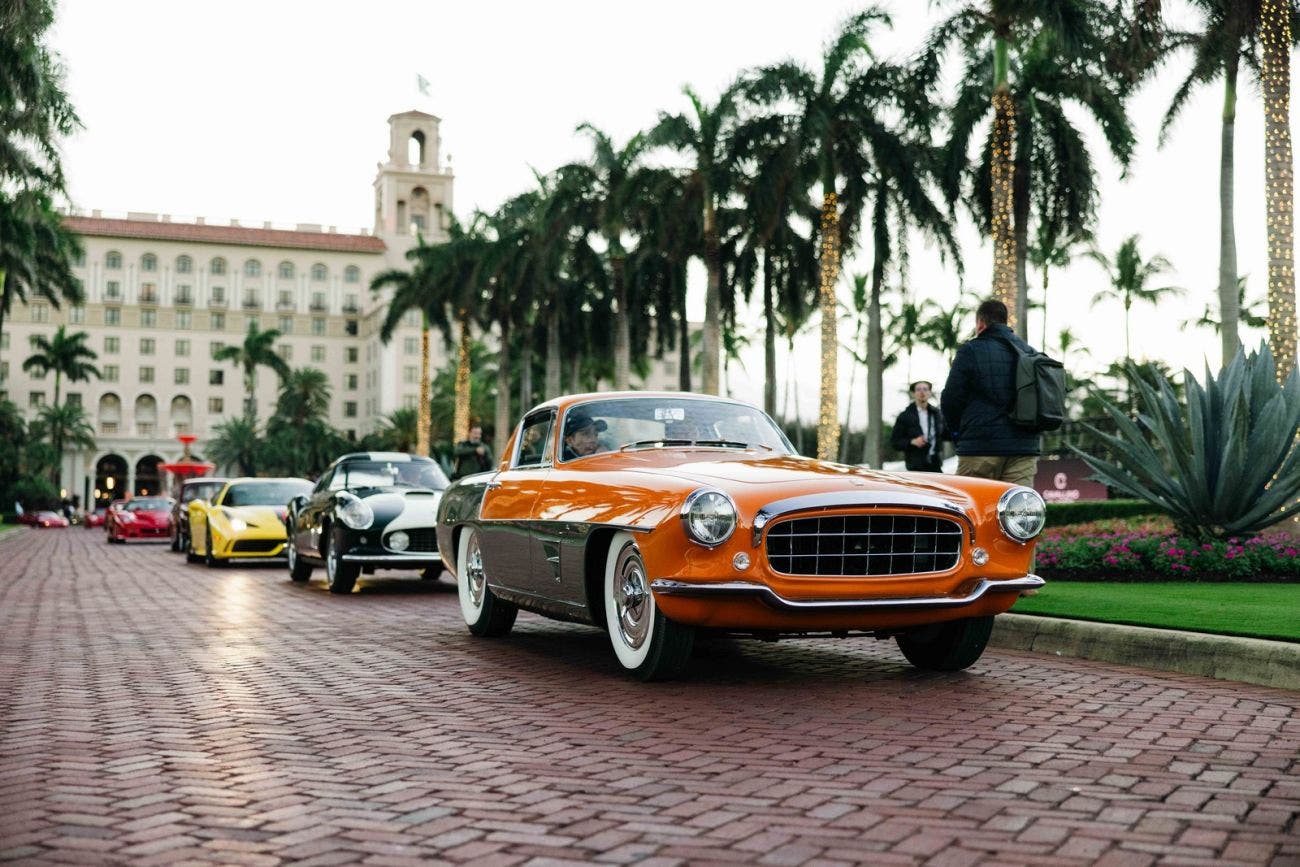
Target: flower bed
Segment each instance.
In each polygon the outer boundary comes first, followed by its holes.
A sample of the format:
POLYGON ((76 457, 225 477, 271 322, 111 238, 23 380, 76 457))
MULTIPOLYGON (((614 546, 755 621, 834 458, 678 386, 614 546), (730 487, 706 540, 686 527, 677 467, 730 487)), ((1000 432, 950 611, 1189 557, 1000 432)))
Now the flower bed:
POLYGON ((1204 543, 1185 540, 1175 534, 1167 518, 1100 521, 1046 530, 1037 545, 1036 571, 1046 578, 1079 581, 1167 581, 1300 582, 1300 543, 1283 532, 1247 538, 1204 543))

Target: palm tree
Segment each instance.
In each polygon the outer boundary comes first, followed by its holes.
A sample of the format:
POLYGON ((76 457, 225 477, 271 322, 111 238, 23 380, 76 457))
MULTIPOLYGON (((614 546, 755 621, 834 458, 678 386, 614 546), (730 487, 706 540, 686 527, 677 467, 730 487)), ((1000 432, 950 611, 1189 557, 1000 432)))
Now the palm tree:
POLYGON ((322 421, 328 418, 331 390, 327 375, 320 369, 307 367, 293 370, 283 380, 276 407, 276 416, 296 426, 303 426, 309 422, 322 421))
POLYGON ((262 441, 255 420, 250 413, 243 416, 233 417, 215 426, 214 431, 215 435, 208 448, 208 456, 219 467, 237 467, 241 476, 252 476, 257 473, 259 452, 262 441))
POLYGON ((1039 269, 1042 276, 1042 298, 1039 306, 1042 312, 1042 337, 1040 345, 1046 348, 1048 337, 1047 307, 1050 294, 1050 268, 1065 268, 1071 263, 1075 249, 1082 246, 1095 246, 1095 239, 1091 231, 1085 228, 1080 231, 1063 231, 1060 221, 1039 219, 1036 224, 1034 238, 1027 250, 1028 263, 1039 269))
POLYGON ((283 382, 290 374, 290 368, 276 350, 275 341, 282 335, 277 329, 259 330, 255 322, 250 324, 242 344, 221 347, 212 355, 215 361, 228 361, 242 369, 246 397, 245 414, 256 425, 256 402, 255 398, 256 376, 258 367, 269 367, 283 382))
MULTIPOLYGON (((1237 305, 1239 325, 1250 328, 1266 328, 1269 323, 1267 298, 1257 298, 1247 301, 1246 297, 1247 287, 1247 278, 1243 275, 1238 280, 1237 305)), ((1195 327, 1208 327, 1216 333, 1221 333, 1222 323, 1215 315, 1212 305, 1207 304, 1201 316, 1196 319, 1187 319, 1182 322, 1182 328, 1195 327)))
POLYGON ((894 346, 903 352, 906 358, 906 376, 911 381, 912 373, 912 357, 918 345, 925 345, 925 333, 923 328, 925 304, 916 302, 909 297, 908 293, 902 292, 902 299, 897 309, 893 313, 886 331, 894 346))
POLYGON ((818 458, 832 461, 838 453, 839 432, 837 366, 838 353, 836 288, 838 283, 842 249, 854 239, 866 199, 870 157, 863 143, 869 131, 880 128, 879 114, 894 103, 904 76, 896 66, 869 62, 868 36, 876 26, 892 24, 888 15, 874 6, 850 18, 828 46, 820 70, 811 70, 791 61, 757 71, 744 86, 751 99, 774 110, 791 104, 797 107, 792 135, 797 154, 816 170, 809 173, 821 188, 821 208, 819 222, 819 306, 821 314, 821 377, 818 434, 818 458))
POLYGON ((23 370, 42 377, 51 372, 55 374, 53 406, 60 406, 61 381, 65 375, 70 382, 87 381, 92 378, 100 378, 100 372, 93 363, 98 354, 86 345, 89 335, 81 331, 68 334, 61 324, 50 339, 40 335, 32 335, 29 342, 36 351, 23 362, 23 370))
POLYGON ((92 451, 96 444, 94 430, 84 408, 78 403, 69 403, 62 405, 57 404, 42 406, 39 411, 37 421, 32 425, 31 434, 37 440, 49 439, 55 461, 51 469, 51 482, 57 484, 60 473, 60 467, 65 449, 70 448, 74 451, 92 451))
POLYGON ((972 335, 976 305, 974 299, 963 291, 955 304, 942 304, 927 298, 921 305, 921 312, 930 314, 919 324, 922 344, 937 350, 951 366, 957 350, 972 335))
POLYGON ((1184 294, 1184 290, 1175 286, 1147 286, 1152 279, 1171 270, 1173 266, 1160 254, 1144 260, 1138 248, 1139 236, 1135 234, 1129 236, 1122 242, 1113 259, 1094 247, 1087 254, 1104 269, 1110 282, 1109 288, 1099 291, 1092 300, 1093 306, 1108 300, 1119 300, 1124 308, 1125 358, 1132 360, 1129 323, 1131 308, 1138 301, 1156 306, 1162 298, 1184 294))
POLYGON ((1297 339, 1297 315, 1294 267, 1294 166, 1289 118, 1290 60, 1293 43, 1292 18, 1296 13, 1291 0, 1260 0, 1261 79, 1264 102, 1265 134, 1266 221, 1269 261, 1268 283, 1270 347, 1276 363, 1275 374, 1279 383, 1285 382, 1296 363, 1297 339))
POLYGON ((403 452, 410 452, 416 448, 419 435, 417 431, 420 413, 416 409, 402 408, 394 411, 384 418, 378 433, 384 449, 403 452))
POLYGON ((63 301, 77 305, 84 301, 84 288, 71 269, 72 259, 81 253, 82 247, 77 237, 63 228, 61 215, 57 212, 49 195, 40 190, 21 190, 11 195, 0 185, 0 334, 2 334, 4 321, 16 302, 26 303, 30 297, 42 298, 57 310, 63 301))

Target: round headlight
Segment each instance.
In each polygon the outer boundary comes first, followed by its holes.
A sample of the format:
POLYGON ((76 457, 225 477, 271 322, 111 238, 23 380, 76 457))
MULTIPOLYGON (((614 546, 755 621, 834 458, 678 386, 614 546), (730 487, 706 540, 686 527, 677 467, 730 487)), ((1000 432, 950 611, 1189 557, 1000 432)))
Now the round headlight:
POLYGON ((1045 525, 1046 511, 1044 500, 1036 491, 1021 486, 1009 490, 1003 494, 998 503, 997 510, 999 522, 1004 532, 1013 539, 1022 542, 1028 541, 1038 535, 1045 525))
POLYGON ((701 489, 694 492, 686 499, 681 510, 681 516, 686 533, 692 540, 707 547, 715 547, 726 541, 734 531, 737 521, 736 508, 730 497, 720 491, 709 489, 701 489))
POLYGON ((239 532, 246 530, 248 526, 246 522, 239 518, 232 518, 230 522, 232 530, 239 532))
POLYGON ((387 547, 393 550, 401 552, 406 550, 410 544, 410 538, 408 534, 402 531, 397 531, 390 534, 387 538, 387 547))
POLYGON ((340 494, 337 512, 339 518, 350 528, 359 530, 368 528, 373 522, 374 516, 372 509, 362 500, 345 492, 340 494))

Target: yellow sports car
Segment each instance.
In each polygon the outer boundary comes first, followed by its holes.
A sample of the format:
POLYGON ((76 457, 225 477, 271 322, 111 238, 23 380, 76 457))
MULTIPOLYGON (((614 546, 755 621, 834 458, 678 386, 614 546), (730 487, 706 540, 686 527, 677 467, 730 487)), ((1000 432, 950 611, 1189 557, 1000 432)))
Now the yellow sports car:
POLYGON ((288 502, 296 496, 311 493, 312 482, 295 478, 237 478, 227 482, 211 500, 195 499, 189 503, 189 549, 186 555, 191 562, 203 559, 210 568, 232 559, 255 558, 261 559, 284 557, 287 538, 285 520, 288 502))

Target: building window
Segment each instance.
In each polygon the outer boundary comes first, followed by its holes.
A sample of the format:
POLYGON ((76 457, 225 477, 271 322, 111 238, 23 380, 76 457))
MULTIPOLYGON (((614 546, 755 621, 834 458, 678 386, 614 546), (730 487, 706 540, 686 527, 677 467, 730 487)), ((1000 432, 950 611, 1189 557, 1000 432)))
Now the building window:
POLYGON ((192 272, 193 262, 192 258, 187 255, 182 255, 177 258, 175 267, 177 273, 187 274, 192 272))
POLYGON ((311 280, 316 281, 325 281, 327 278, 327 270, 325 265, 321 263, 315 263, 311 269, 311 280))
POLYGON ((77 406, 82 406, 82 394, 79 392, 68 392, 65 397, 65 400, 68 405, 77 406))
POLYGON ((246 309, 257 309, 261 307, 260 294, 255 290, 246 290, 244 295, 243 306, 246 309))
POLYGON ((109 307, 105 309, 105 325, 116 326, 121 324, 121 308, 109 307))
POLYGON ((293 330, 293 326, 294 320, 292 316, 280 316, 278 320, 278 330, 283 334, 291 334, 293 330))
POLYGON ((354 314, 359 312, 359 306, 358 299, 356 294, 350 294, 345 297, 345 300, 343 306, 343 312, 354 314))
POLYGON ((420 353, 419 338, 413 337, 406 337, 404 340, 404 352, 408 355, 414 355, 420 353))
POLYGON ((29 392, 29 407, 40 407, 45 405, 45 396, 44 392, 29 392))
POLYGON ((278 294, 278 299, 277 306, 282 309, 291 308, 295 306, 291 291, 281 290, 278 294))
POLYGON ((120 374, 120 369, 118 365, 114 364, 106 364, 101 367, 101 374, 104 382, 114 383, 118 382, 120 374))
POLYGON ((403 370, 403 379, 404 383, 411 384, 418 382, 418 367, 414 366, 405 366, 403 370))
POLYGON ((121 253, 114 251, 109 251, 105 256, 105 268, 111 270, 120 270, 122 265, 121 253))
POLYGON ((154 338, 141 338, 139 344, 139 351, 141 355, 155 355, 156 342, 154 338))
POLYGON ((277 347, 277 352, 280 357, 287 362, 292 360, 292 346, 285 344, 279 344, 277 347))
POLYGON ((356 336, 358 333, 358 323, 356 319, 349 319, 345 321, 345 333, 350 336, 356 336))
POLYGON ((210 326, 212 330, 224 330, 226 327, 226 317, 224 313, 216 312, 211 314, 210 321, 210 326))
POLYGON ((122 297, 121 294, 120 283, 117 281, 106 281, 105 288, 105 300, 118 300, 122 297))
POLYGON ((188 305, 192 304, 192 299, 191 286, 187 284, 181 284, 176 286, 174 303, 178 305, 188 305))
POLYGON ((312 293, 310 309, 315 312, 321 312, 326 310, 326 302, 324 292, 317 291, 312 293))
POLYGON ((344 416, 348 418, 355 418, 357 415, 357 403, 354 401, 348 401, 344 403, 344 416))
POLYGON ((216 285, 211 287, 210 291, 211 299, 211 303, 218 305, 223 305, 225 302, 224 286, 216 285))
POLYGON ((403 407, 409 409, 414 409, 417 404, 417 396, 408 394, 403 397, 403 407))
POLYGON ((353 373, 345 375, 345 388, 348 390, 356 390, 358 386, 358 375, 353 373))
POLYGON ((311 361, 317 363, 323 363, 325 360, 325 347, 322 345, 312 345, 310 352, 311 361))
POLYGON ((155 283, 148 282, 141 284, 139 303, 144 304, 158 304, 158 295, 155 283))
POLYGON ((157 268, 157 259, 155 255, 150 253, 141 257, 141 268, 142 272, 156 272, 157 268))
POLYGON ((140 326, 148 328, 156 327, 157 315, 157 311, 153 309, 144 309, 140 311, 140 326))
POLYGON ((191 344, 189 339, 177 339, 174 346, 175 355, 182 357, 188 357, 190 353, 191 344))
POLYGON ((421 327, 423 323, 423 314, 421 310, 417 309, 407 310, 403 317, 404 324, 409 327, 421 327))
POLYGON ((224 412, 224 402, 222 397, 210 397, 208 400, 208 410, 210 414, 219 415, 224 412))
POLYGON ((253 259, 245 261, 244 270, 244 275, 247 277, 259 277, 261 274, 261 265, 260 261, 253 259))
POLYGON ((107 354, 118 354, 120 351, 120 338, 115 336, 106 336, 104 340, 104 352, 107 354))
POLYGON ((178 368, 174 370, 174 384, 181 385, 187 385, 190 381, 190 370, 186 368, 178 368))
POLYGON ((0 383, 8 379, 9 371, 9 361, 0 361, 0 383))
POLYGON ((189 311, 178 311, 175 316, 175 328, 179 330, 190 330, 192 326, 192 313, 189 311))
POLYGON ((279 277, 283 279, 293 279, 295 271, 293 263, 288 261, 279 263, 278 270, 279 277))
POLYGON ((69 319, 71 324, 84 324, 86 317, 86 312, 84 306, 74 306, 69 309, 69 319))
POLYGON ((213 341, 209 343, 210 351, 210 356, 214 357, 225 345, 225 343, 221 341, 213 341))
POLYGON ((37 302, 30 305, 31 321, 39 323, 44 323, 49 321, 50 308, 46 303, 37 302))
POLYGON ((212 258, 210 265, 210 273, 214 275, 222 275, 226 274, 227 268, 227 264, 225 259, 221 257, 212 258))
POLYGON ((209 372, 209 385, 219 386, 224 384, 224 370, 214 369, 209 372))
POLYGON ((360 270, 356 265, 351 265, 346 268, 344 272, 344 279, 346 283, 354 284, 360 282, 360 270))
POLYGON ((143 384, 152 384, 155 380, 155 369, 151 366, 142 366, 138 369, 139 377, 139 382, 143 384))
POLYGON ((322 317, 313 317, 312 319, 311 328, 312 334, 318 336, 323 336, 326 332, 326 320, 322 317))
POLYGON ((357 363, 359 358, 359 352, 357 347, 345 347, 345 361, 348 363, 357 363))

